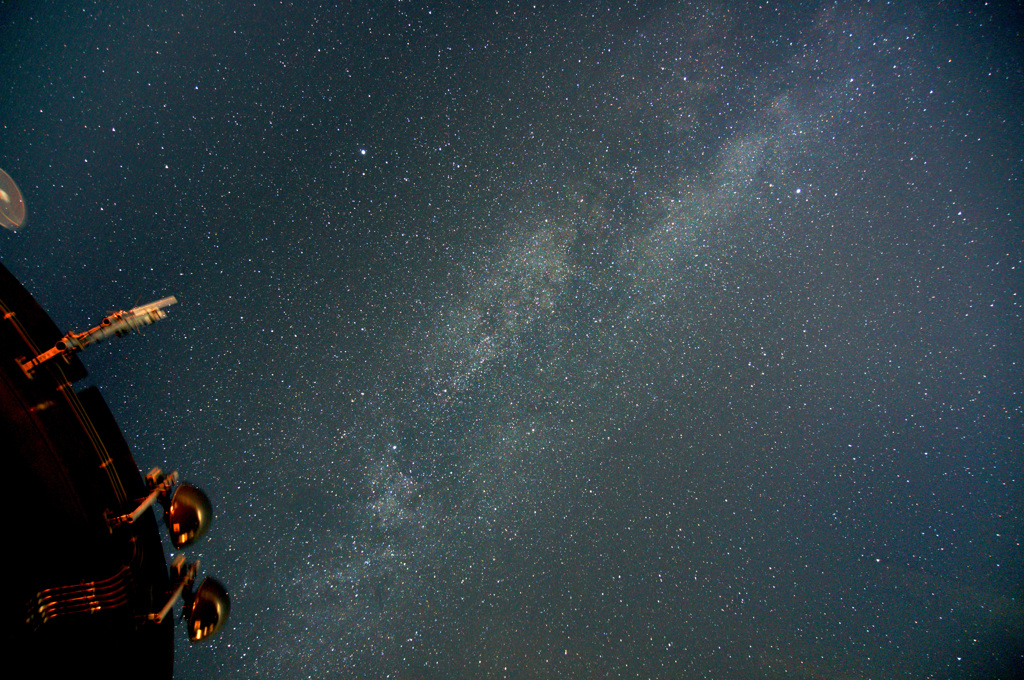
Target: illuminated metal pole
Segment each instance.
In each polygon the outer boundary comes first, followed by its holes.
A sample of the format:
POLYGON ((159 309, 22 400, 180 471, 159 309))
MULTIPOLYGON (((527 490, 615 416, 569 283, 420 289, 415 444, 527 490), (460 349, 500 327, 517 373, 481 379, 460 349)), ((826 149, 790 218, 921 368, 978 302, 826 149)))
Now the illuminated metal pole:
POLYGON ((151 613, 147 615, 146 620, 152 622, 161 623, 172 609, 175 603, 180 599, 185 588, 194 582, 198 571, 199 560, 187 566, 187 571, 181 575, 181 571, 184 566, 184 556, 180 555, 176 559, 172 566, 181 576, 180 580, 168 601, 160 611, 156 613, 151 613))
POLYGON ((112 530, 124 523, 133 523, 139 519, 145 511, 149 509, 161 496, 167 494, 178 478, 178 473, 175 471, 164 477, 162 481, 154 487, 152 491, 132 513, 110 518, 108 520, 108 527, 112 530))
POLYGON ((125 311, 118 311, 104 318, 100 325, 81 333, 69 332, 49 350, 40 354, 31 360, 21 365, 24 372, 30 377, 33 370, 39 365, 56 357, 72 352, 80 351, 89 345, 98 343, 110 337, 123 335, 166 318, 165 308, 177 303, 176 297, 170 296, 160 300, 125 311))

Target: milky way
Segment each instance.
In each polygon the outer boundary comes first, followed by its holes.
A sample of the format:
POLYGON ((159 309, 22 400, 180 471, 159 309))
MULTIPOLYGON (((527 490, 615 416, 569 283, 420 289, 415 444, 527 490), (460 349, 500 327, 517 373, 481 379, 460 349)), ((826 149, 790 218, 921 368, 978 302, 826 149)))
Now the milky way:
POLYGON ((642 4, 389 4, 234 6, 194 3, 125 8, 19 6, 0 19, 6 80, 0 86, 0 164, 22 187, 33 222, 3 241, 4 260, 61 326, 88 327, 97 310, 172 294, 180 300, 167 322, 126 344, 84 357, 143 468, 177 469, 215 499, 215 528, 189 552, 233 594, 232 622, 212 645, 177 650, 177 677, 328 678, 1009 678, 1019 666, 1021 630, 1020 388, 1022 169, 1020 13, 994 3, 642 4))
MULTIPOLYGON (((416 653, 447 656, 464 628, 473 628, 483 584, 503 581, 498 561, 536 516, 557 516, 588 491, 588 471, 602 467, 605 445, 665 397, 695 386, 698 392, 714 355, 705 343, 722 330, 713 306, 729 306, 729 280, 771 270, 790 239, 803 237, 790 222, 790 208, 814 192, 813 172, 835 154, 827 139, 846 122, 835 115, 858 98, 847 71, 819 73, 821 95, 802 93, 800 105, 786 89, 757 102, 708 148, 708 160, 675 174, 645 167, 567 167, 558 173, 538 170, 521 198, 500 220, 461 226, 472 234, 451 261, 453 274, 426 304, 433 314, 413 328, 398 326, 391 354, 416 358, 384 373, 351 417, 341 451, 327 453, 356 460, 361 485, 344 537, 306 570, 288 608, 314 620, 325 636, 302 641, 311 659, 329 638, 344 667, 363 669, 378 654, 390 659, 416 653), (423 640, 423 632, 441 624, 453 640, 423 640)), ((689 130, 679 129, 667 144, 685 145, 689 130)), ((642 90, 627 106, 640 107, 650 94, 642 90)), ((615 134, 630 139, 635 131, 619 129, 615 134)), ((615 82, 597 84, 614 92, 615 82)))

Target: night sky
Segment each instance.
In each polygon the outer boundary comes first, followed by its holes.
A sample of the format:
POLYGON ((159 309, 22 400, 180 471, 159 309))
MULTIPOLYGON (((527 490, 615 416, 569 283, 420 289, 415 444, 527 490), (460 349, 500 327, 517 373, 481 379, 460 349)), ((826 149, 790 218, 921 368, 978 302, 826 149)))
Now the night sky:
POLYGON ((123 428, 141 469, 177 470, 212 496, 217 514, 208 537, 185 554, 225 584, 234 599, 229 627, 211 644, 190 648, 179 630, 175 677, 470 679, 609 678, 1017 678, 1024 651, 1024 315, 1024 19, 1016 3, 870 2, 697 3, 256 2, 11 2, 0 7, 0 166, 20 184, 30 219, 21 232, 0 232, 0 258, 66 330, 86 330, 109 312, 175 294, 167 321, 82 355, 123 428))

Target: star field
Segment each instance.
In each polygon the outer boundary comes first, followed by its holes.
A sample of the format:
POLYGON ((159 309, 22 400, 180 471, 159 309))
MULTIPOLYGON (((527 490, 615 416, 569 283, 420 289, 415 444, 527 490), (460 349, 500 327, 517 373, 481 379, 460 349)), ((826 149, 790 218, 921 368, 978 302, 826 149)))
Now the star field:
POLYGON ((13 8, 0 14, 0 164, 21 186, 31 222, 2 241, 3 260, 64 329, 87 327, 109 309, 173 293, 182 302, 152 330, 82 356, 143 468, 175 469, 210 493, 217 514, 210 535, 187 554, 225 583, 234 600, 230 625, 210 646, 177 649, 176 677, 329 678, 1014 678, 1021 661, 1021 227, 1024 223, 1021 14, 1012 4, 920 3, 394 3, 197 3, 146 8, 84 2, 13 8))

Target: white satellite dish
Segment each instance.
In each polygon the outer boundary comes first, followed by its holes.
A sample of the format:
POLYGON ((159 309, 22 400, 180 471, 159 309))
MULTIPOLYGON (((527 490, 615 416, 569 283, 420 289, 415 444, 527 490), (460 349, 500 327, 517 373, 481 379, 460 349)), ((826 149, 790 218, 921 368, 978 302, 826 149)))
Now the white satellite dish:
POLYGON ((10 230, 17 230, 24 224, 26 216, 26 210, 22 194, 11 177, 0 169, 0 225, 10 230))

